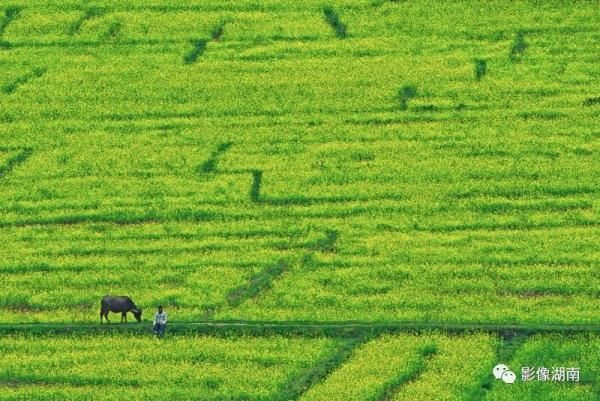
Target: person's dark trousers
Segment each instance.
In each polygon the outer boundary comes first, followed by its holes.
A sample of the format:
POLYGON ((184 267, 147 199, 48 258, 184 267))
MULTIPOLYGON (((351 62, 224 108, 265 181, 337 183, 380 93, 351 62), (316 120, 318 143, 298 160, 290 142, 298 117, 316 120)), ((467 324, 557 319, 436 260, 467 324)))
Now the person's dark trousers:
POLYGON ((154 331, 158 337, 163 337, 165 330, 165 324, 156 323, 153 328, 154 331))

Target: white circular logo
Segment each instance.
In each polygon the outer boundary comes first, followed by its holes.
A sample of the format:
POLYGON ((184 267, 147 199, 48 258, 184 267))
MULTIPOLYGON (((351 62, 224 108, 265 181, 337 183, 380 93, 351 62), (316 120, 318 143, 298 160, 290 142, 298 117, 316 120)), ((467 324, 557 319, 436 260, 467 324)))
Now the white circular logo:
POLYGON ((516 377, 515 373, 509 370, 502 374, 501 378, 503 382, 508 384, 512 384, 515 382, 516 378, 516 377))
POLYGON ((508 366, 504 364, 498 364, 493 368, 492 372, 496 380, 501 380, 505 383, 509 384, 513 384, 516 380, 516 374, 510 370, 508 366))
POLYGON ((493 369, 493 374, 496 379, 501 379, 503 373, 510 370, 507 365, 501 364, 497 364, 493 369))

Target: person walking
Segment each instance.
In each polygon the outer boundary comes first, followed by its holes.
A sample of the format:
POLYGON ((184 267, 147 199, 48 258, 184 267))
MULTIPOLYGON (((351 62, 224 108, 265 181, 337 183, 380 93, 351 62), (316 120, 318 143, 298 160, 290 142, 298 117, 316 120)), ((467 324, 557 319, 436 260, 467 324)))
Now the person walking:
POLYGON ((164 334, 166 326, 167 320, 167 316, 166 311, 165 313, 161 304, 159 307, 158 305, 158 310, 154 317, 153 324, 153 330, 156 334, 158 338, 162 338, 164 334))

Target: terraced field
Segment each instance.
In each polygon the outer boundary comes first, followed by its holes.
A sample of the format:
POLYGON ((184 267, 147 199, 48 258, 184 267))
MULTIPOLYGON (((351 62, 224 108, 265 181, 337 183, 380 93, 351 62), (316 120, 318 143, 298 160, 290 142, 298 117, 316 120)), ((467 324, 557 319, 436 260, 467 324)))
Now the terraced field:
POLYGON ((592 1, 444 2, 374 0, 142 1, 11 0, 0 2, 0 349, 12 361, 0 367, 0 399, 89 399, 91 394, 108 399, 150 399, 166 393, 169 399, 301 400, 596 400, 600 395, 598 333, 600 329, 599 219, 600 9, 592 1), (157 304, 164 304, 174 325, 160 364, 155 363, 148 323, 127 325, 125 331, 97 327, 100 298, 106 294, 130 294, 142 308, 147 322, 157 304), (515 364, 581 366, 581 383, 517 383, 511 387, 492 380, 491 366, 511 361, 515 364), (138 372, 127 384, 110 375, 105 367, 138 372), (74 367, 54 376, 48 373, 61 364, 74 367), (161 378, 162 365, 180 367, 161 378), (108 345, 103 354, 91 350, 108 345))

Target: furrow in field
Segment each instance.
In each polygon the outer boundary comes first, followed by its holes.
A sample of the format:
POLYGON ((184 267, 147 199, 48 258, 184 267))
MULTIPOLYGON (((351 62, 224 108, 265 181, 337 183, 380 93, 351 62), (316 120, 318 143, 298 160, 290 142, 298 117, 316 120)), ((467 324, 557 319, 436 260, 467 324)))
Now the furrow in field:
POLYGON ((597 337, 592 335, 579 335, 564 337, 550 335, 546 336, 535 335, 528 338, 518 347, 514 351, 510 358, 506 358, 504 362, 516 373, 517 381, 510 386, 496 380, 478 400, 490 401, 503 400, 514 401, 547 400, 592 401, 597 399, 596 386, 600 377, 597 361, 600 354, 600 349, 597 337), (578 370, 577 378, 571 375, 567 376, 567 370, 578 370), (524 375, 522 369, 531 369, 531 374, 524 375), (563 368, 563 375, 559 372, 563 368), (545 376, 543 368, 548 376, 545 376))
POLYGON ((69 26, 68 31, 69 35, 76 35, 80 33, 82 28, 85 23, 94 18, 101 17, 105 10, 93 8, 91 8, 84 11, 80 17, 78 18, 69 26))
POLYGON ((277 396, 283 385, 338 349, 338 341, 330 339, 304 339, 275 336, 264 338, 223 338, 190 335, 174 338, 160 347, 164 352, 158 353, 153 339, 146 335, 113 335, 51 336, 6 336, 1 343, 5 362, 0 370, 0 399, 23 398, 38 400, 53 398, 67 398, 73 400, 99 399, 110 400, 121 397, 133 400, 145 400, 160 396, 183 400, 223 400, 222 394, 229 394, 233 399, 262 400, 277 396), (180 389, 171 387, 171 383, 181 383, 180 389), (56 370, 57 363, 62 367, 56 370))
POLYGON ((3 14, 0 19, 0 37, 3 35, 8 25, 19 17, 22 11, 22 8, 13 6, 14 7, 9 7, 3 10, 3 14))
POLYGON ((0 156, 3 158, 0 158, 0 179, 8 174, 18 165, 25 162, 32 154, 33 150, 29 148, 16 149, 8 148, 0 148, 0 156))
POLYGON ((405 384, 387 398, 391 401, 411 401, 430 400, 434 399, 438 401, 459 399, 474 391, 483 377, 489 377, 494 361, 494 357, 492 339, 485 335, 467 335, 460 337, 440 337, 432 341, 432 345, 436 351, 430 360, 425 362, 423 371, 417 380, 413 380, 405 384))
POLYGON ((316 385, 304 394, 302 400, 336 399, 366 401, 375 400, 422 399, 409 397, 416 395, 430 400, 432 394, 444 393, 443 399, 451 399, 476 385, 476 377, 481 376, 481 369, 491 364, 492 350, 490 338, 485 335, 469 335, 462 337, 448 337, 426 333, 419 336, 408 334, 391 336, 384 335, 369 342, 357 349, 349 360, 324 381, 316 385), (466 349, 477 350, 477 359, 469 358, 472 354, 466 349), (451 369, 461 363, 463 369, 451 369), (428 389, 427 394, 421 394, 423 389, 428 389), (444 387, 444 377, 448 382, 444 387), (465 369, 465 363, 469 370, 465 369))
POLYGON ((355 349, 361 345, 367 339, 363 336, 357 336, 359 337, 349 338, 342 341, 334 352, 318 361, 315 365, 306 370, 296 377, 291 380, 282 387, 273 401, 291 401, 300 399, 310 388, 318 383, 323 381, 350 358, 355 349))
POLYGON ((421 368, 422 358, 420 352, 423 342, 419 336, 410 335, 402 336, 383 335, 366 343, 356 349, 343 365, 333 372, 323 381, 313 386, 300 397, 300 401, 319 400, 340 400, 349 401, 378 400, 385 392, 387 388, 399 378, 410 377, 421 368))
POLYGON ((40 67, 35 67, 32 71, 25 75, 21 76, 10 82, 6 84, 0 88, 1 92, 6 95, 10 95, 17 91, 20 87, 25 85, 29 83, 33 80, 42 77, 46 72, 46 68, 40 67))

